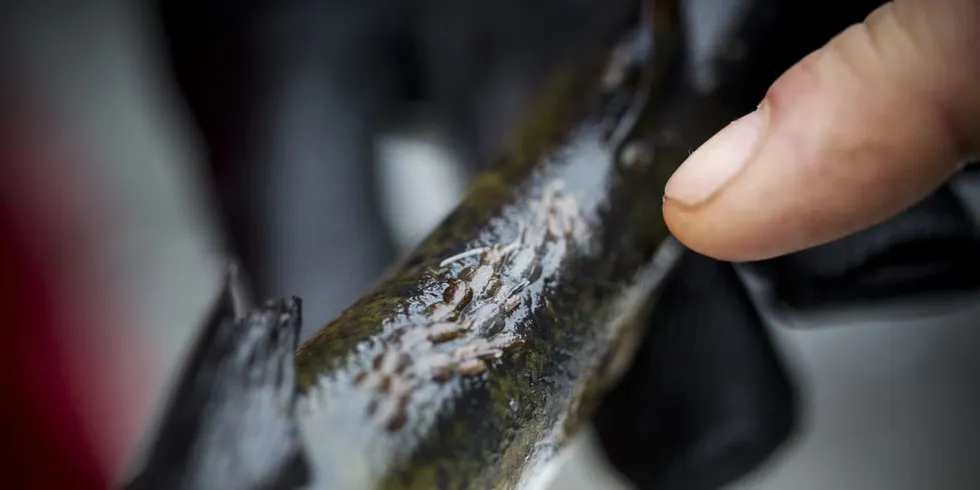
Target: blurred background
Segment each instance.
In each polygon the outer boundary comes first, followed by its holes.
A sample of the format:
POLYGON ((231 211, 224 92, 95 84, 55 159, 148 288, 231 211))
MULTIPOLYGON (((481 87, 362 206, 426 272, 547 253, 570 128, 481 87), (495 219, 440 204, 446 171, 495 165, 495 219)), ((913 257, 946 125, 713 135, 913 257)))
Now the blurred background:
MULTIPOLYGON (((76 341, 109 367, 99 374, 112 403, 85 408, 93 418, 115 419, 115 429, 99 433, 97 455, 114 473, 139 451, 170 380, 216 291, 228 249, 264 266, 254 271, 270 289, 265 295, 297 294, 307 299, 305 317, 326 320, 339 312, 445 215, 518 110, 534 82, 602 2, 494 2, 464 16, 459 2, 433 0, 417 11, 410 2, 286 2, 267 12, 258 1, 236 9, 223 2, 61 1, 4 2, 0 32, 5 116, 29 114, 31 132, 15 117, 17 145, 30 140, 45 149, 27 173, 54 197, 53 220, 76 225, 58 239, 73 288, 113 313, 80 321, 76 341), (240 48, 205 41, 218 34, 243 41, 240 48), (221 207, 237 202, 259 225, 221 207), (232 112, 239 97, 259 101, 232 112), (297 209, 322 210, 314 222, 297 209), (272 173, 265 162, 292 161, 272 173), (315 38, 318 49, 293 49, 315 38), (173 52, 185 53, 179 64, 169 56, 173 52), (236 238, 221 234, 225 227, 236 230, 236 238), (411 13, 412 27, 397 22, 411 13), (541 19, 558 19, 545 31, 541 19), (221 77, 234 81, 213 90, 221 77), (473 61, 473 49, 488 54, 473 61), (229 161, 253 163, 233 168, 229 161)), ((980 387, 977 383, 980 302, 972 297, 917 308, 800 319, 771 314, 768 325, 803 390, 804 420, 799 436, 759 472, 737 486, 746 489, 980 489, 974 455, 980 452, 980 387)), ((629 488, 607 469, 589 434, 583 435, 570 447, 553 488, 576 490, 629 488)), ((696 41, 710 46, 717 24, 737 13, 742 1, 690 1, 689 14, 704 33, 696 41)), ((980 185, 965 178, 956 184, 979 212, 980 185)), ((312 322, 306 336, 323 322, 312 322)))

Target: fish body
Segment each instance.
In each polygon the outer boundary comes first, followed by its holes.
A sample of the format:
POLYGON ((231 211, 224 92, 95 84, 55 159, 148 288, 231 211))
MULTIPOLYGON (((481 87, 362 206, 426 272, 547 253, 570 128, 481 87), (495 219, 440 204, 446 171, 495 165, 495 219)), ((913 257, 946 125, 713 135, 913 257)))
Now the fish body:
POLYGON ((687 153, 666 144, 654 151, 651 114, 681 52, 676 5, 657 1, 607 46, 593 47, 550 79, 497 162, 473 180, 463 201, 424 241, 367 294, 301 346, 296 355, 297 379, 301 393, 297 413, 318 489, 410 489, 529 488, 540 468, 582 424, 601 394, 628 359, 639 318, 670 269, 677 245, 660 248, 670 236, 660 216, 662 184, 687 153))
MULTIPOLYGON (((682 250, 668 232, 661 215, 662 189, 673 171, 697 145, 739 114, 719 89, 702 90, 691 79, 678 1, 656 1, 626 8, 617 1, 579 52, 548 79, 494 163, 473 179, 462 202, 430 235, 368 292, 299 347, 290 363, 295 380, 284 421, 295 423, 308 476, 296 472, 271 478, 272 487, 334 490, 531 489, 542 485, 543 468, 593 413, 597 403, 629 366, 648 313, 682 250)), ((242 438, 258 437, 265 427, 260 423, 242 428, 242 438)), ((224 456, 234 459, 243 445, 228 444, 224 456)), ((282 449, 270 446, 268 459, 278 458, 282 449)))

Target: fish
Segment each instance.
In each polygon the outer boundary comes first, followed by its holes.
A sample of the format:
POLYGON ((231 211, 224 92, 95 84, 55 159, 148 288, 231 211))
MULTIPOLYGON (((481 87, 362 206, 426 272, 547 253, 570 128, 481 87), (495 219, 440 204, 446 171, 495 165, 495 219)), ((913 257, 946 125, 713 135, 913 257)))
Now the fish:
MULTIPOLYGON (((247 335, 226 338, 232 351, 255 352, 254 364, 280 367, 285 374, 257 390, 267 394, 256 398, 267 406, 276 392, 279 410, 256 411, 257 418, 236 422, 231 412, 251 413, 251 399, 226 400, 225 385, 241 386, 241 373, 223 371, 209 382, 214 392, 194 392, 180 384, 172 407, 190 406, 185 426, 161 434, 147 466, 166 467, 166 447, 181 455, 168 472, 144 470, 142 480, 181 482, 209 482, 213 487, 352 490, 533 489, 546 485, 546 467, 593 414, 599 402, 630 366, 649 314, 684 249, 671 236, 661 215, 664 183, 692 149, 739 115, 740 107, 726 102, 738 80, 739 62, 728 59, 693 60, 717 68, 719 82, 708 88, 693 82, 679 0, 615 3, 584 38, 581 47, 543 83, 496 159, 472 180, 460 204, 410 253, 393 266, 377 284, 289 355, 281 349, 253 349, 247 335), (237 424, 236 438, 227 439, 214 461, 193 457, 210 428, 237 424), (238 463, 218 481, 221 460, 238 463), (223 415, 201 409, 213 403, 229 407, 223 415), (251 452, 269 437, 279 442, 251 452), (181 441, 172 440, 177 432, 192 434, 181 441), (268 437, 264 423, 280 429, 268 437)), ((275 300, 254 312, 285 311, 299 319, 298 301, 275 300)), ((196 378, 211 361, 206 358, 184 372, 185 383, 196 378)), ((266 335, 281 328, 265 324, 266 335)), ((217 342, 204 337, 202 347, 217 342)))
POLYGON ((471 182, 462 201, 439 226, 366 294, 300 346, 295 357, 299 395, 297 414, 312 470, 312 489, 418 489, 535 488, 545 466, 587 419, 604 392, 627 367, 643 318, 682 248, 672 240, 661 216, 662 190, 667 178, 686 156, 690 140, 676 135, 696 124, 701 138, 726 122, 723 111, 679 125, 665 124, 663 110, 687 98, 666 100, 683 54, 678 2, 649 2, 604 43, 589 46, 547 80, 498 158, 471 182))

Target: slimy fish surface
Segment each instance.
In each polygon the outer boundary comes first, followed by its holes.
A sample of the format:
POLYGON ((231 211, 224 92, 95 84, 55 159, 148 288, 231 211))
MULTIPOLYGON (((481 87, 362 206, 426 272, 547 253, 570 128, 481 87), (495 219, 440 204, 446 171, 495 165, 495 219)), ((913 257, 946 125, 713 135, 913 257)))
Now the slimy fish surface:
POLYGON ((301 394, 297 413, 318 489, 410 489, 521 488, 531 484, 538 466, 550 459, 566 437, 575 431, 615 373, 608 371, 629 358, 629 338, 638 327, 637 318, 671 266, 671 252, 654 257, 669 235, 660 218, 661 188, 683 152, 666 150, 656 155, 643 120, 666 82, 679 48, 674 7, 659 2, 603 49, 594 48, 560 72, 545 86, 501 158, 474 181, 457 209, 373 290, 300 347, 295 360, 301 394))
MULTIPOLYGON (((643 322, 681 250, 671 238, 662 218, 662 189, 673 170, 705 139, 739 115, 722 92, 739 68, 736 62, 719 62, 714 89, 695 84, 690 73, 716 64, 714 59, 688 59, 677 2, 649 1, 640 9, 611 2, 609 19, 600 19, 580 49, 545 82, 495 162, 474 180, 457 208, 411 253, 354 304, 299 347, 291 360, 282 348, 291 337, 279 335, 273 312, 288 308, 284 321, 299 317, 298 303, 268 303, 241 318, 264 318, 250 323, 255 338, 264 327, 277 348, 259 349, 244 336, 218 354, 195 361, 170 410, 189 414, 185 438, 166 437, 149 458, 151 469, 176 453, 181 461, 194 461, 195 447, 215 448, 212 426, 232 435, 218 452, 222 460, 281 464, 235 464, 217 472, 208 464, 182 465, 170 481, 227 482, 247 489, 402 490, 530 489, 540 487, 543 467, 592 414, 596 403, 629 366, 643 322), (253 388, 227 369, 206 380, 209 387, 235 382, 255 397, 223 398, 222 390, 194 391, 201 366, 226 365, 229 351, 243 369, 258 366, 274 367, 278 375, 253 388), (262 415, 266 419, 228 416, 237 413, 262 415), (253 403, 267 408, 252 413, 253 403)), ((170 488, 149 477, 138 489, 170 488)), ((237 326, 242 320, 224 319, 217 323, 237 326)))

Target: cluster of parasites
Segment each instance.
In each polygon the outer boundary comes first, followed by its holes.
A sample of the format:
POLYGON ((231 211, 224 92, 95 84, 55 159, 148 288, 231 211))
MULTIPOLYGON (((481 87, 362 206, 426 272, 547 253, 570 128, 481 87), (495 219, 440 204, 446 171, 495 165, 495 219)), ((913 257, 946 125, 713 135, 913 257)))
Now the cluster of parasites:
POLYGON ((424 310, 425 326, 399 329, 383 342, 382 350, 374 358, 369 369, 355 377, 355 383, 362 388, 373 390, 376 394, 369 408, 370 413, 384 423, 388 430, 397 430, 406 423, 406 408, 417 385, 425 381, 446 382, 454 377, 479 375, 488 369, 488 363, 501 358, 524 343, 518 334, 505 330, 507 319, 525 300, 527 287, 541 278, 542 272, 540 253, 546 239, 565 241, 575 230, 574 213, 578 212, 574 199, 556 194, 560 185, 548 185, 538 202, 530 224, 522 227, 515 241, 505 245, 496 245, 467 251, 442 261, 440 269, 469 257, 480 256, 478 264, 464 268, 456 275, 444 279, 445 286, 441 300, 430 305, 424 310), (469 337, 468 341, 454 348, 449 343, 462 337, 469 337))

